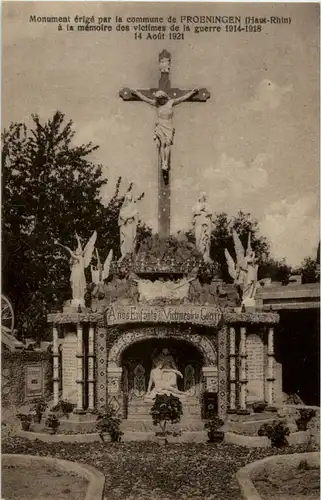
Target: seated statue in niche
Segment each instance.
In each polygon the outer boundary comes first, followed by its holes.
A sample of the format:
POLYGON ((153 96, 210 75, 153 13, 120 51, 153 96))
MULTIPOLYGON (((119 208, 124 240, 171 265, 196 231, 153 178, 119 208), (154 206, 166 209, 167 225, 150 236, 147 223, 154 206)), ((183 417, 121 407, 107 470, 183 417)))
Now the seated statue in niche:
POLYGON ((183 378, 182 373, 177 368, 173 358, 167 349, 163 349, 162 353, 155 359, 154 366, 151 371, 149 382, 145 399, 150 400, 154 399, 157 394, 165 394, 169 395, 171 394, 181 398, 185 396, 185 393, 179 390, 177 386, 177 377, 183 378))

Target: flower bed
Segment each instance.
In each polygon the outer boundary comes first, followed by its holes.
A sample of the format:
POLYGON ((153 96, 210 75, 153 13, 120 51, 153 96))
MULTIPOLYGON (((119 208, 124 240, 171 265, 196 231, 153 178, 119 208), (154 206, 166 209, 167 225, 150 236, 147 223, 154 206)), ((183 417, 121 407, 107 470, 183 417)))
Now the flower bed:
POLYGON ((184 500, 235 500, 240 498, 239 488, 235 475, 238 469, 253 461, 272 455, 317 450, 317 445, 305 445, 285 448, 281 450, 271 448, 257 449, 247 449, 243 447, 223 444, 196 444, 192 443, 172 444, 165 446, 158 446, 151 442, 111 443, 76 443, 45 443, 10 436, 3 440, 2 453, 21 453, 55 457, 91 465, 101 471, 106 476, 105 495, 109 500, 160 499, 176 500, 184 498, 184 500))
POLYGON ((320 479, 319 475, 320 461, 320 454, 315 452, 302 453, 285 454, 256 461, 239 470, 237 474, 237 478, 240 485, 243 497, 247 500, 272 500, 276 498, 282 498, 282 500, 292 500, 292 498, 297 498, 309 500, 314 500, 320 497, 320 479))
POLYGON ((2 465, 2 492, 3 498, 18 498, 21 500, 32 500, 39 497, 39 493, 47 500, 55 500, 59 498, 67 498, 71 500, 84 500, 88 486, 88 481, 69 471, 64 471, 58 470, 52 465, 34 462, 27 460, 23 464, 19 458, 16 462, 13 455, 10 457, 4 457, 4 462, 2 465))

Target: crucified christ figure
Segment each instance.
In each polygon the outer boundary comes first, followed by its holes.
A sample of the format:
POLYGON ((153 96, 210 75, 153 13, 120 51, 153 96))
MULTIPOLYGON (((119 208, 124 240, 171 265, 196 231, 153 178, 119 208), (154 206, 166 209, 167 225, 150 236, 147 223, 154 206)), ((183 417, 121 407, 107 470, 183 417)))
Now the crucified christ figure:
POLYGON ((198 92, 198 89, 193 89, 182 96, 174 99, 169 97, 169 96, 165 91, 161 90, 156 91, 153 99, 145 96, 139 91, 131 88, 131 92, 135 95, 142 101, 156 107, 157 115, 157 120, 155 125, 154 136, 161 162, 162 171, 168 171, 170 163, 170 159, 171 147, 173 143, 175 131, 172 122, 174 112, 173 107, 174 106, 189 99, 198 92))

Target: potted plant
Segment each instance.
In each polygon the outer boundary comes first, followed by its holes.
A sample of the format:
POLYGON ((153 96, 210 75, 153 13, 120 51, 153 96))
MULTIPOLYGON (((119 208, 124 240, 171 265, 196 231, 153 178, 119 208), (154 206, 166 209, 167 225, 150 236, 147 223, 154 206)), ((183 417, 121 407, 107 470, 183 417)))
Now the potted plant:
POLYGON ((34 416, 33 418, 35 423, 40 423, 43 415, 47 407, 47 403, 45 401, 41 400, 37 400, 33 402, 33 406, 32 411, 34 416))
POLYGON ((56 434, 59 426, 60 424, 60 422, 56 415, 52 414, 49 414, 46 420, 45 425, 51 434, 56 434))
POLYGON ((267 403, 263 401, 257 401, 253 403, 252 408, 255 414, 256 413, 260 413, 264 412, 267 406, 267 403))
POLYGON ((154 399, 154 403, 150 411, 153 421, 153 425, 160 427, 160 432, 156 432, 159 444, 168 444, 168 435, 174 435, 172 436, 179 434, 167 430, 167 423, 169 422, 172 424, 179 422, 183 413, 182 409, 182 405, 180 399, 172 394, 168 395, 164 394, 157 394, 154 399))
POLYGON ((224 431, 220 430, 220 428, 224 425, 224 421, 221 419, 215 416, 209 420, 205 423, 205 429, 207 429, 209 442, 218 444, 219 443, 223 442, 224 438, 224 431))
POLYGON ((63 414, 66 418, 69 418, 69 414, 72 413, 74 406, 70 401, 66 400, 61 400, 60 403, 60 408, 63 414))
POLYGON ((30 414, 25 414, 19 413, 18 415, 17 413, 17 417, 21 422, 22 430, 27 431, 29 431, 32 420, 32 415, 30 414))
POLYGON ((300 416, 296 421, 297 426, 299 431, 306 431, 309 421, 316 416, 316 413, 314 409, 310 408, 300 408, 299 410, 300 416))
POLYGON ((96 428, 102 441, 105 441, 104 437, 105 433, 109 435, 112 442, 121 442, 121 437, 123 433, 120 429, 120 425, 121 421, 117 416, 115 409, 111 405, 107 405, 102 412, 97 414, 97 421, 96 428))
POLYGON ((63 400, 63 399, 59 401, 58 404, 53 407, 52 407, 51 411, 55 413, 66 418, 69 418, 69 414, 72 413, 73 409, 74 409, 74 405, 70 402, 67 400, 63 400))
POLYGON ((286 437, 290 434, 290 430, 284 423, 275 421, 271 423, 266 423, 261 426, 258 431, 258 436, 265 436, 269 438, 272 446, 279 448, 286 446, 288 443, 286 437))

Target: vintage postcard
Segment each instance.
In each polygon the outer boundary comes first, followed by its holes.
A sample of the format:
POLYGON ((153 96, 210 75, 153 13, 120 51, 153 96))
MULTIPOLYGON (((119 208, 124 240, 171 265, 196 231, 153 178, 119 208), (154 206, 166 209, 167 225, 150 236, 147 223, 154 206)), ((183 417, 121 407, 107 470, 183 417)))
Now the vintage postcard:
POLYGON ((319 336, 320 288, 319 172, 320 152, 320 7, 319 3, 83 2, 2 2, 2 293, 1 297, 2 453, 2 499, 209 500, 319 498, 320 341, 319 336))

